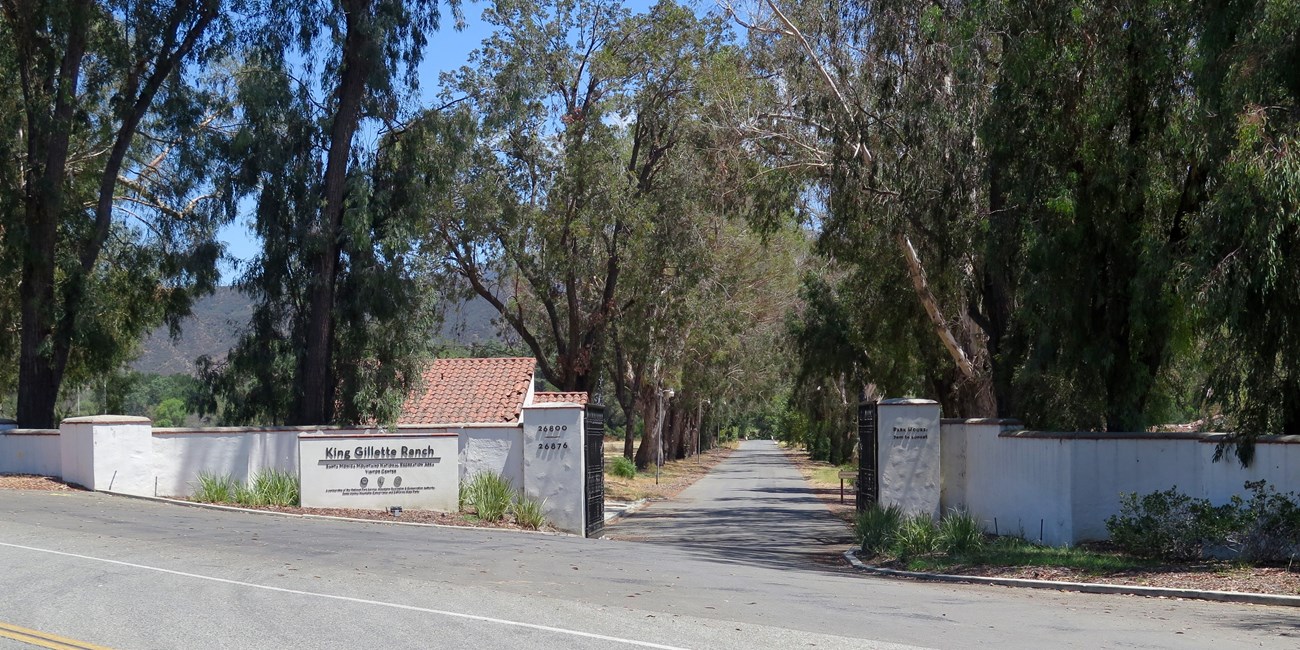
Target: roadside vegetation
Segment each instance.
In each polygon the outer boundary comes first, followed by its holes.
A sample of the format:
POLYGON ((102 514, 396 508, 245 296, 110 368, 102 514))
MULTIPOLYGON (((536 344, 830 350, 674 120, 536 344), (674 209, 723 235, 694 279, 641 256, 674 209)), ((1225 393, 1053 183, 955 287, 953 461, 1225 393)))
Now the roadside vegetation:
POLYGON ((636 470, 635 465, 622 455, 623 439, 607 438, 605 445, 605 500, 634 502, 643 499, 658 500, 671 498, 703 477, 731 453, 737 444, 734 440, 722 442, 719 447, 711 448, 688 458, 666 459, 657 476, 654 464, 643 470, 636 470))
POLYGON ((300 505, 300 488, 298 476, 292 472, 276 470, 269 470, 256 475, 247 483, 237 482, 232 476, 207 473, 201 473, 193 495, 193 500, 206 503, 229 504, 244 506, 265 506, 294 507, 300 505))

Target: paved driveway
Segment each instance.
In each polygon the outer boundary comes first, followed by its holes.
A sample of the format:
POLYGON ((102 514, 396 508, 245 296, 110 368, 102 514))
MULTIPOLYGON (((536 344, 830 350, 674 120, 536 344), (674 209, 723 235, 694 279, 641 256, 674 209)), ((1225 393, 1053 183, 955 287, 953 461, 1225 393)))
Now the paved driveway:
POLYGON ((607 535, 615 539, 647 542, 690 549, 700 553, 741 562, 777 566, 844 564, 840 555, 852 541, 849 527, 831 514, 780 448, 770 440, 741 441, 741 447, 711 472, 671 501, 659 502, 608 527, 607 535))

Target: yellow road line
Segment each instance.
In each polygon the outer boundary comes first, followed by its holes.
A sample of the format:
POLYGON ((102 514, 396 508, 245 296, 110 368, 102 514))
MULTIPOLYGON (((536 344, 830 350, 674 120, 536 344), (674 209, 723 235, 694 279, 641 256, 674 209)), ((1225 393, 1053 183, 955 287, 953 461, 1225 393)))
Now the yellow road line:
POLYGON ((109 650, 108 648, 51 634, 0 622, 0 637, 8 638, 29 644, 54 650, 109 650))

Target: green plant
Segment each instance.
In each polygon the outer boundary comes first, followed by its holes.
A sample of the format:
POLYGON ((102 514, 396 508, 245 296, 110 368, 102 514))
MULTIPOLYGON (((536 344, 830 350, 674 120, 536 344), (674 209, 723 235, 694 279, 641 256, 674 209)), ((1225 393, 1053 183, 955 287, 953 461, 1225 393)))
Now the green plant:
POLYGON ((300 487, 298 477, 289 471, 277 470, 263 471, 255 476, 251 485, 251 491, 255 496, 258 505, 291 506, 299 506, 300 498, 300 487))
POLYGON ((510 507, 514 496, 514 491, 509 480, 489 472, 479 472, 472 477, 462 491, 461 500, 464 507, 473 507, 477 516, 482 520, 493 522, 502 520, 510 507))
POLYGON ((511 507, 512 514, 519 525, 535 530, 540 529, 546 522, 543 512, 543 504, 535 500, 524 496, 520 494, 511 507))
POLYGON ((230 475, 219 475, 207 472, 199 472, 198 483, 193 496, 194 500, 207 503, 232 503, 236 487, 235 483, 230 475))
POLYGON ((614 476, 630 479, 634 478, 636 474, 635 462, 623 456, 617 456, 609 466, 609 473, 614 476))
POLYGON ((1240 527, 1237 504, 1240 500, 1216 508, 1206 499, 1195 499, 1174 489, 1155 492, 1139 497, 1135 492, 1121 496, 1121 513, 1109 517, 1106 524, 1112 540, 1127 553, 1139 557, 1175 561, 1201 558, 1204 547, 1215 545, 1229 545, 1232 531, 1240 527))
POLYGON ((878 504, 873 504, 867 510, 857 515, 854 524, 855 537, 865 553, 878 554, 886 549, 890 544, 892 538, 903 519, 903 510, 894 504, 884 508, 878 504))
POLYGON ((1261 481, 1245 482, 1245 487, 1253 493, 1249 501, 1237 501, 1242 510, 1239 518, 1241 522, 1241 557, 1249 561, 1259 563, 1291 563, 1300 557, 1300 506, 1291 498, 1294 494, 1286 495, 1278 493, 1261 481))
POLYGON ((949 511, 940 522, 938 530, 938 545, 948 556, 960 556, 979 552, 983 545, 984 537, 982 528, 977 519, 964 510, 954 508, 949 511))
POLYGON ((906 561, 913 557, 927 555, 935 552, 938 548, 938 530, 934 521, 928 514, 918 514, 903 520, 892 537, 890 544, 890 552, 901 560, 906 561))
POLYGON ((257 493, 253 490, 251 485, 247 484, 235 484, 232 496, 233 503, 246 506, 256 506, 263 505, 258 497, 257 493))

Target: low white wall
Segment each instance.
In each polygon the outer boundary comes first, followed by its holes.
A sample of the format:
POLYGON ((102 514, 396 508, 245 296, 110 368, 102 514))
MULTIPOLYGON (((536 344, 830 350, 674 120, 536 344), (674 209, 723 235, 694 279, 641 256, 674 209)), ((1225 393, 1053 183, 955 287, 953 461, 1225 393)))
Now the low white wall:
MULTIPOLYGON (((458 447, 459 473, 462 482, 479 473, 487 472, 498 475, 510 481, 517 490, 524 486, 523 431, 520 425, 504 427, 454 427, 449 430, 459 434, 458 447)), ((414 427, 402 427, 402 433, 413 431, 414 427)))
POLYGON ((62 471, 60 441, 58 430, 19 430, 9 426, 0 431, 0 474, 29 474, 62 478, 62 471))
POLYGON ((298 473, 298 433, 320 430, 314 427, 264 428, 223 427, 202 429, 162 428, 153 430, 154 470, 157 496, 185 497, 193 494, 201 473, 230 476, 243 483, 258 473, 271 469, 298 473))
POLYGON ((1300 437, 1266 437, 1257 446, 1255 463, 1245 470, 1232 458, 1212 463, 1215 444, 1222 438, 1221 434, 1106 433, 1078 432, 1057 433, 1014 431, 1006 421, 947 421, 943 423, 944 449, 944 508, 963 508, 981 520, 987 531, 1019 535, 1056 546, 1107 538, 1106 519, 1119 512, 1121 495, 1128 493, 1144 494, 1175 488, 1188 495, 1222 505, 1234 495, 1245 495, 1244 482, 1263 479, 1280 492, 1300 491, 1300 437))
POLYGON ((556 403, 527 406, 523 409, 522 416, 524 451, 524 494, 542 503, 548 521, 558 529, 577 534, 583 534, 585 529, 585 480, 584 407, 575 404, 556 403))

